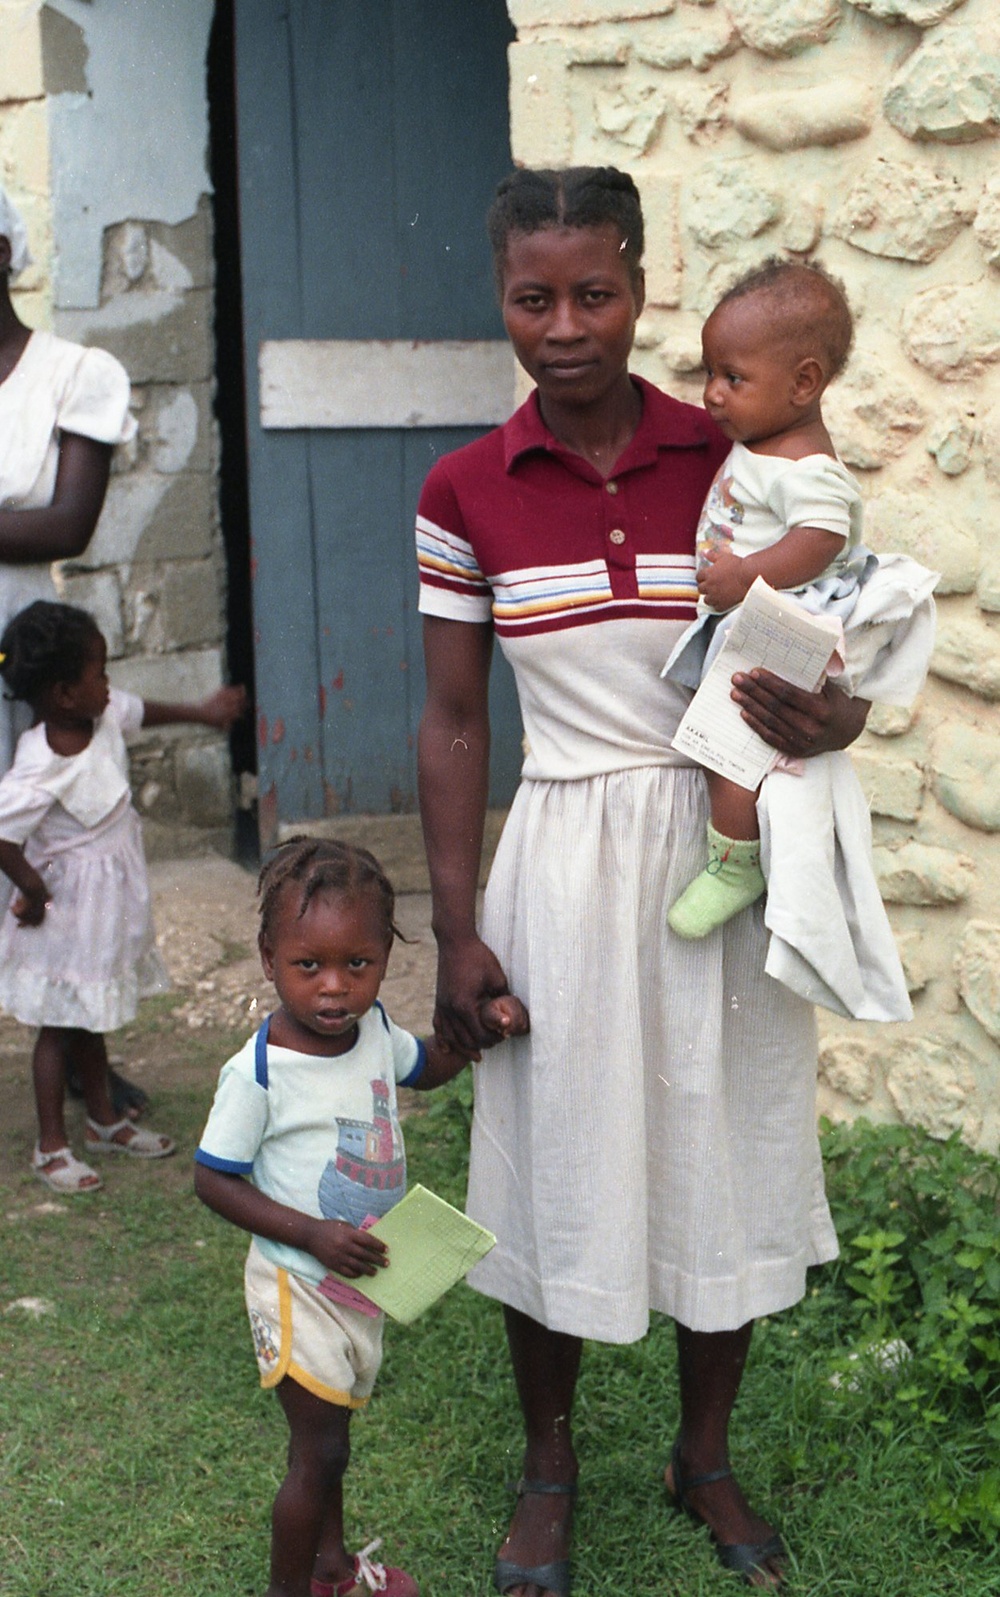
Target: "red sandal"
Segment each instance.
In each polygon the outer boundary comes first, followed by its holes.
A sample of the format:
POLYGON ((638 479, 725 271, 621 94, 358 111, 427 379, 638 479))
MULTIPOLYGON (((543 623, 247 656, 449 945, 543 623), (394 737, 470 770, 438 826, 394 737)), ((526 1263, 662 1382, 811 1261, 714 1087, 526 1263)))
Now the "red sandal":
POLYGON ((368 1593, 382 1593, 384 1597, 420 1597, 419 1588, 414 1578, 402 1569, 373 1562, 370 1556, 381 1546, 381 1539, 377 1538, 367 1545, 354 1559, 355 1574, 340 1582, 329 1582, 313 1579, 310 1584, 311 1597, 368 1597, 368 1593))

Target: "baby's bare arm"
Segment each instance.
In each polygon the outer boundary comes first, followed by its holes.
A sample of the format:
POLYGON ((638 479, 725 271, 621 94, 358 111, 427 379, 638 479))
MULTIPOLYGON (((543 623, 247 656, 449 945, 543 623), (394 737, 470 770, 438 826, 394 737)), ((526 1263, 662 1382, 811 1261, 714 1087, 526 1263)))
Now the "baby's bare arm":
POLYGON ((804 585, 818 577, 837 556, 846 541, 842 535, 807 526, 793 527, 769 548, 741 558, 726 550, 709 551, 698 577, 699 591, 714 610, 725 611, 741 603, 759 575, 774 589, 790 589, 804 585))

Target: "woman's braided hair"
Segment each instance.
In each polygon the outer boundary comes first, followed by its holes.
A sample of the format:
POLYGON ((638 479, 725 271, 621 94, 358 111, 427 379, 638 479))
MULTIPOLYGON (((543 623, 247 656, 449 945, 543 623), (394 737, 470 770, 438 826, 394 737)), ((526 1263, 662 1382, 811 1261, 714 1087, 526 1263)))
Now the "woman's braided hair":
POLYGON ((631 176, 613 167, 579 167, 562 169, 518 169, 500 181, 486 219, 498 285, 501 281, 508 240, 512 234, 531 233, 546 227, 588 228, 611 224, 619 231, 623 242, 623 257, 634 279, 639 274, 644 246, 644 226, 639 192, 631 176))
POLYGON ((79 681, 95 642, 101 638, 100 629, 92 616, 83 609, 54 601, 38 600, 19 612, 9 621, 0 638, 0 674, 7 689, 7 697, 26 701, 34 707, 45 692, 57 683, 71 684, 79 681))
POLYGON ((276 848, 261 870, 258 885, 261 940, 272 936, 278 905, 286 888, 293 889, 299 894, 298 918, 302 917, 313 897, 326 892, 350 898, 369 896, 374 900, 383 919, 387 945, 403 937, 394 919, 395 895, 392 885, 378 860, 368 850, 340 841, 299 836, 290 839, 276 848))

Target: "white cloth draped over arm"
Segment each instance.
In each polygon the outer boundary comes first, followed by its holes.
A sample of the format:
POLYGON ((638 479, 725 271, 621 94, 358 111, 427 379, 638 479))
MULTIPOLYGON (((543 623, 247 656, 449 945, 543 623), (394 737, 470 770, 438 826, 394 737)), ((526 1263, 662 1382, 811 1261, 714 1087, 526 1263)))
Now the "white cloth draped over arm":
MULTIPOLYGON (((770 934, 766 972, 802 997, 844 1017, 895 1022, 913 1017, 896 945, 874 873, 869 808, 848 753, 838 752, 807 759, 803 776, 774 771, 763 783, 758 801, 762 864, 768 883, 765 922, 770 934)), ((922 687, 934 642, 933 589, 938 576, 904 555, 886 555, 863 587, 845 629, 846 683, 851 694, 889 704, 911 703, 922 687)))

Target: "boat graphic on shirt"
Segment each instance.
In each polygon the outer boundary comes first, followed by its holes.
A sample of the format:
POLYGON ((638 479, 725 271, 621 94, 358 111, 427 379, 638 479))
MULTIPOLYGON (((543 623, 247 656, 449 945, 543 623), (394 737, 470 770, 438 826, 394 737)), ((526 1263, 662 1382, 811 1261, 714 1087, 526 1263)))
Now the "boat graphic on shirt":
POLYGON ((406 1164, 402 1138, 390 1109, 389 1085, 383 1078, 376 1078, 370 1082, 372 1094, 372 1117, 370 1121, 337 1117, 338 1139, 335 1157, 328 1162, 320 1178, 318 1193, 320 1212, 325 1219, 338 1219, 360 1228, 368 1216, 380 1218, 406 1194, 406 1164))

